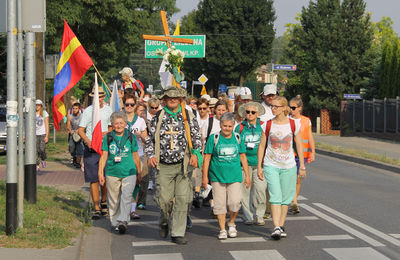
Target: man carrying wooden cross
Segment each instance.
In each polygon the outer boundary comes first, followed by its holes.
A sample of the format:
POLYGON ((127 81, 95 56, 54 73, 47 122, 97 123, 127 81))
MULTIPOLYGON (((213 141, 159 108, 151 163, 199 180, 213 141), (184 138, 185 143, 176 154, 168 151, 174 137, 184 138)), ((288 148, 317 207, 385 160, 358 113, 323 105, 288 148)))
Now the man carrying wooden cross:
POLYGON ((156 201, 160 209, 159 231, 161 237, 166 238, 169 231, 169 225, 168 221, 172 211, 173 215, 171 223, 171 241, 178 244, 186 244, 187 240, 184 237, 186 228, 188 208, 192 201, 193 195, 191 176, 192 167, 199 167, 199 162, 197 156, 201 157, 200 153, 202 144, 200 129, 196 118, 191 111, 186 110, 181 104, 186 95, 186 90, 173 86, 168 86, 161 97, 165 103, 165 107, 156 114, 151 121, 149 130, 149 134, 145 140, 145 152, 148 158, 148 164, 152 167, 156 167, 159 171, 156 177, 156 201), (188 134, 186 129, 190 129, 188 134), (186 116, 182 113, 186 112, 186 116))

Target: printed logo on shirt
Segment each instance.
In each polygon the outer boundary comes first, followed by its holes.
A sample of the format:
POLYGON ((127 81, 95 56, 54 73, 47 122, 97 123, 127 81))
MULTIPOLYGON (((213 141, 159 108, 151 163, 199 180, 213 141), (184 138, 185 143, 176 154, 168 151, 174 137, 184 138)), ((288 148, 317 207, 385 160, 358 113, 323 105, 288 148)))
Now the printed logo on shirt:
POLYGON ((218 159, 221 161, 231 161, 236 159, 238 155, 238 149, 237 145, 231 144, 220 144, 222 145, 218 145, 218 159))

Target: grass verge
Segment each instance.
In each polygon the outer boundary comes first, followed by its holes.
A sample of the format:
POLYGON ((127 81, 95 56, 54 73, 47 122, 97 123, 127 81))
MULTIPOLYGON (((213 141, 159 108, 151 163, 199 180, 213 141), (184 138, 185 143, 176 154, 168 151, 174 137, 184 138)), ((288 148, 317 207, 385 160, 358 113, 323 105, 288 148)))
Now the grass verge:
POLYGON ((397 166, 400 166, 400 160, 393 159, 383 155, 374 154, 370 153, 360 150, 345 148, 337 146, 335 146, 317 142, 316 144, 316 148, 319 148, 325 150, 344 154, 363 158, 377 161, 397 166))
POLYGON ((38 186, 37 193, 38 200, 36 204, 30 204, 25 201, 24 206, 24 228, 18 228, 16 233, 11 236, 5 236, 5 226, 6 186, 4 181, 0 181, 0 247, 15 248, 42 248, 59 249, 73 244, 73 239, 77 237, 80 231, 84 231, 90 224, 88 213, 83 207, 85 199, 82 193, 78 192, 64 192, 51 187, 38 186))

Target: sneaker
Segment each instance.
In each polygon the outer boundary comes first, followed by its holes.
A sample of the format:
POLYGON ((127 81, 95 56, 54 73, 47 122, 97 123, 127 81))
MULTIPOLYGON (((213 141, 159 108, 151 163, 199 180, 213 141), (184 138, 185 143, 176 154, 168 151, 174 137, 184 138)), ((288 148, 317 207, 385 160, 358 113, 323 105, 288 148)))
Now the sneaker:
POLYGON ((227 231, 225 230, 220 230, 219 234, 218 235, 218 239, 221 240, 226 240, 228 236, 227 235, 227 231))
POLYGON ((43 168, 46 168, 47 166, 46 162, 44 161, 41 162, 43 168))
POLYGON ((168 225, 169 224, 163 224, 165 225, 160 225, 159 228, 159 234, 161 238, 166 238, 168 235, 169 230, 168 225))
POLYGON ((102 216, 108 216, 108 209, 107 202, 101 202, 100 207, 101 205, 101 212, 102 216))
POLYGON ((92 220, 96 220, 100 219, 101 215, 101 211, 100 210, 96 210, 93 212, 92 219, 92 220))
POLYGON ((263 217, 257 217, 256 225, 257 224, 259 226, 264 226, 265 224, 265 222, 263 217))
POLYGON ((125 234, 125 233, 127 229, 127 225, 125 223, 121 222, 120 222, 118 226, 118 232, 121 234, 125 234))
POLYGON ((131 220, 140 219, 140 215, 139 215, 135 212, 131 212, 130 214, 130 218, 131 220))
POLYGON ((271 218, 271 213, 267 212, 266 212, 263 217, 264 219, 268 219, 271 218))
POLYGON ((272 233, 271 232, 271 237, 275 240, 279 240, 281 237, 281 228, 279 227, 275 227, 272 233))
POLYGON ((152 179, 151 181, 150 179, 148 186, 148 190, 153 190, 153 185, 154 187, 153 183, 152 179))
POLYGON ((243 222, 245 225, 253 225, 254 223, 255 222, 251 220, 247 220, 243 217, 242 216, 243 222))
POLYGON ((171 237, 171 241, 174 243, 178 244, 179 245, 183 245, 187 244, 187 240, 183 237, 171 237))
POLYGON ((140 203, 137 207, 137 209, 141 210, 145 210, 146 209, 145 205, 144 205, 140 203))
POLYGON ((235 224, 229 224, 228 222, 228 228, 229 226, 228 233, 229 237, 231 238, 235 238, 237 237, 237 233, 236 226, 235 224))
POLYGON ((293 214, 297 214, 300 213, 300 212, 299 208, 297 204, 292 204, 290 208, 290 210, 293 214))
POLYGON ((280 227, 281 231, 281 238, 286 238, 287 236, 287 234, 283 226, 280 227))

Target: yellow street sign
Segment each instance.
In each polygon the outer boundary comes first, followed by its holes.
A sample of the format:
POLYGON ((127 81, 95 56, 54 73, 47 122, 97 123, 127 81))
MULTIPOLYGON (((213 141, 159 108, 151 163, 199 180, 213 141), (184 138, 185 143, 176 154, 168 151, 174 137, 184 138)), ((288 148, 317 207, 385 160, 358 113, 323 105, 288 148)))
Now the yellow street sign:
POLYGON ((201 84, 205 85, 205 84, 208 80, 208 79, 203 73, 198 79, 199 82, 201 82, 201 84))

